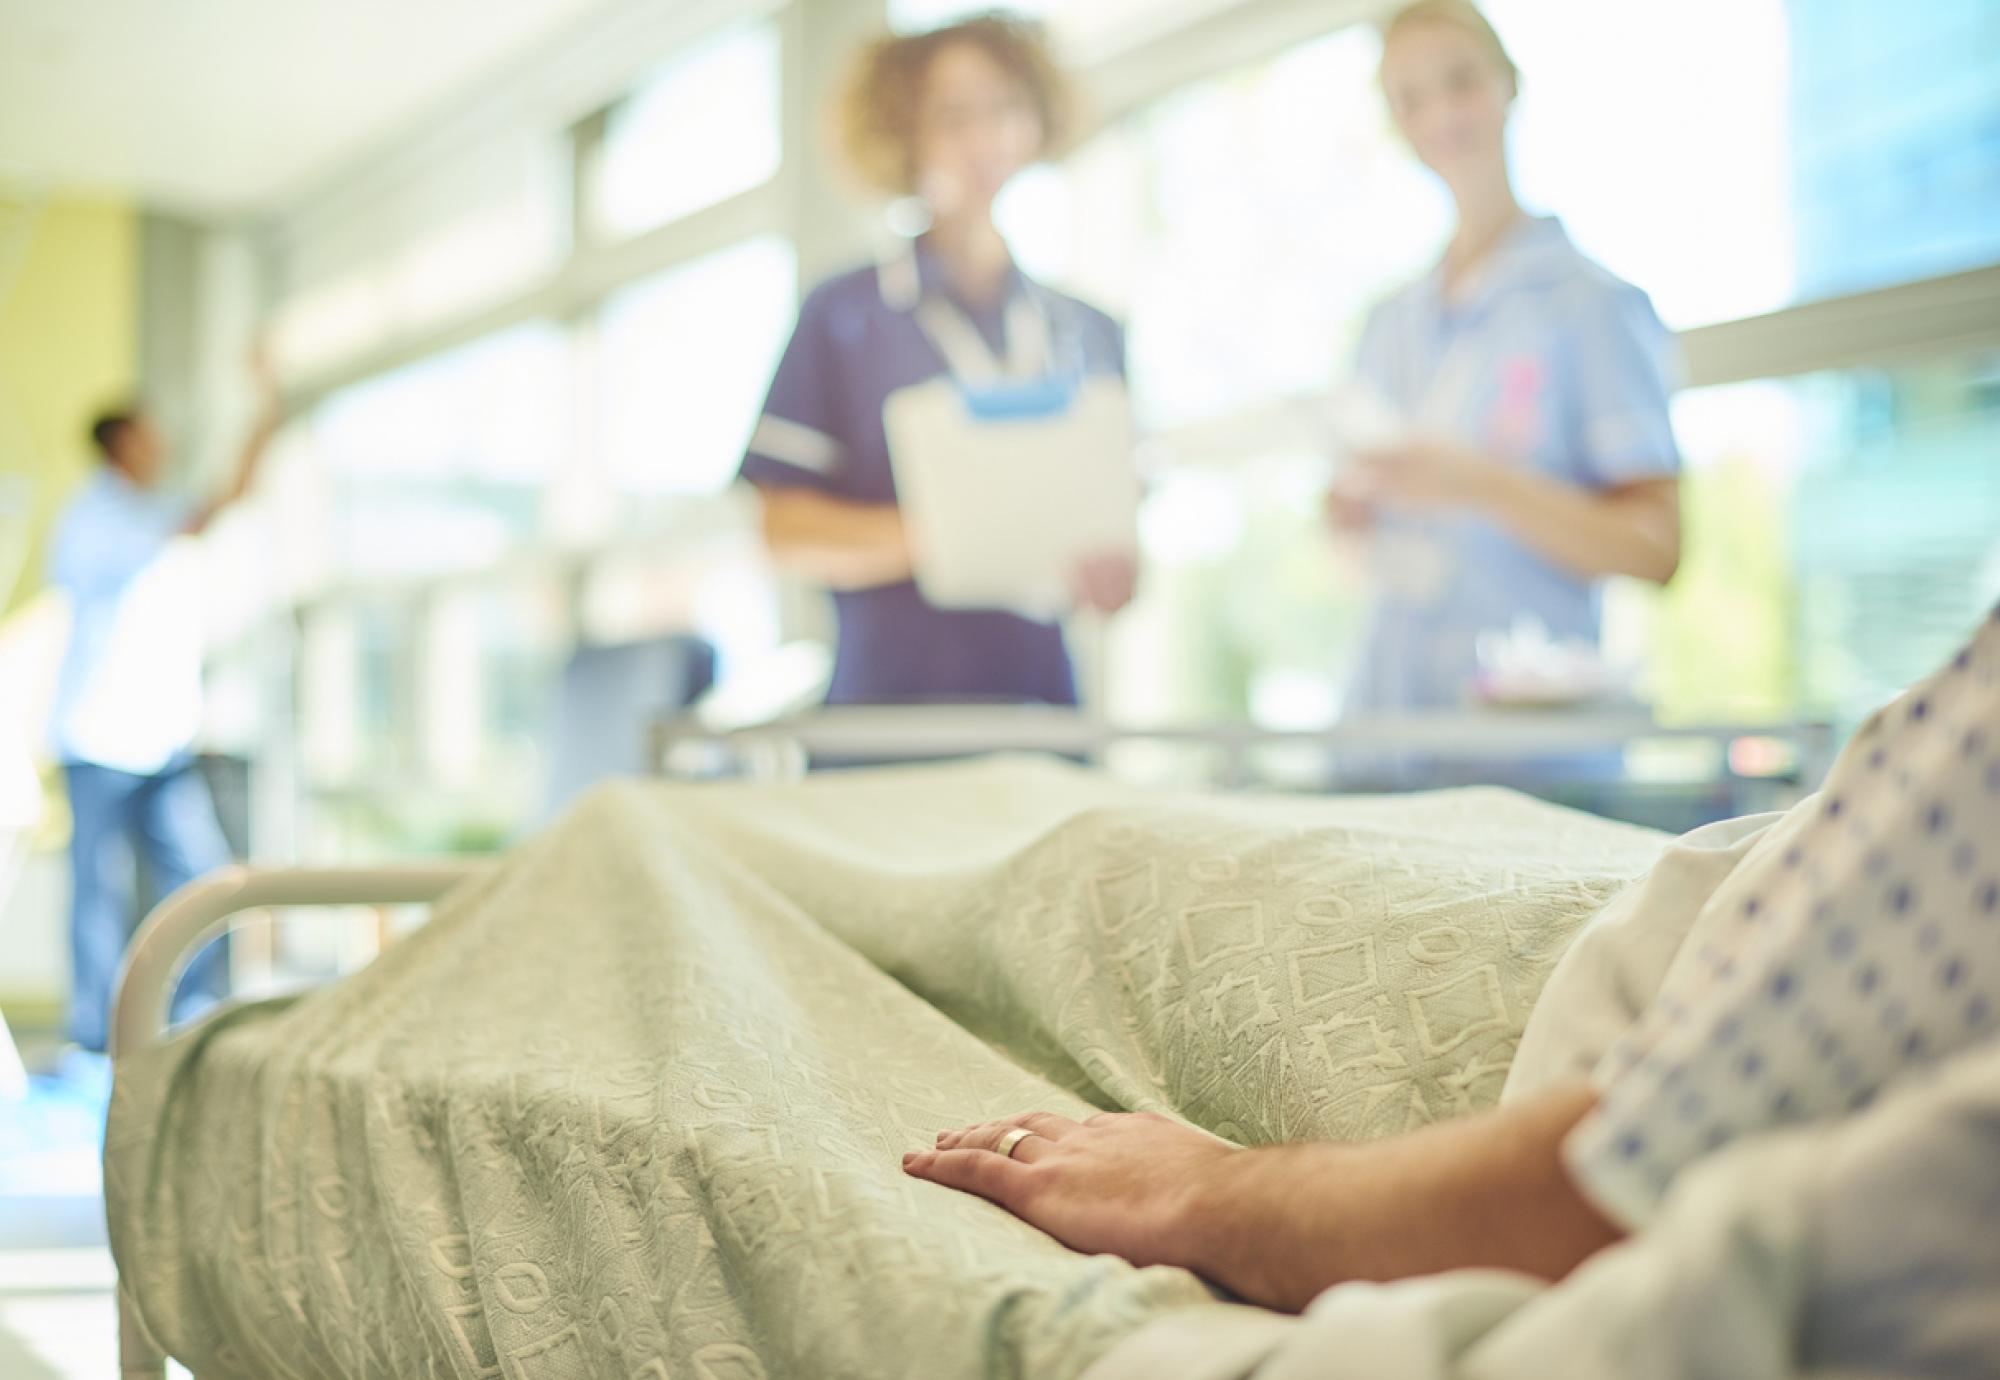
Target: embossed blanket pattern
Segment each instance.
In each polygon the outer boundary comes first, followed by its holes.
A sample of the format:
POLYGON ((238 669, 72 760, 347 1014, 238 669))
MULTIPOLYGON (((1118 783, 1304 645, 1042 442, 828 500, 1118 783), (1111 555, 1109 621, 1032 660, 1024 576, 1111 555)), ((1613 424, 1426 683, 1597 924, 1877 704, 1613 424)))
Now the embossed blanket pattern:
POLYGON ((600 789, 357 974, 298 998, 238 1008, 137 1059, 118 1077, 105 1156, 115 1255, 150 1329, 202 1379, 704 1380, 1073 1377, 1148 1318, 1213 1297, 1192 1275, 1073 1255, 989 1205, 904 1178, 897 1159, 943 1127, 1018 1110, 1157 1109, 1239 1141, 1373 1137, 1492 1104, 1531 1005, 1570 935, 1658 854, 1663 838, 1493 790, 1326 800, 1152 794, 1059 764, 1001 762, 835 775, 790 786, 620 784, 600 789))

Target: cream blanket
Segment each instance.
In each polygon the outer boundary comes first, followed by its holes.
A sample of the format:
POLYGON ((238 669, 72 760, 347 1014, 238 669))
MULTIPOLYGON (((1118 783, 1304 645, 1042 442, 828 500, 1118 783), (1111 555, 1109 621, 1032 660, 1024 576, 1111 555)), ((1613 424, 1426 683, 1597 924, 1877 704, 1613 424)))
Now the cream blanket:
POLYGON ((228 1013, 120 1068, 105 1155, 114 1249, 127 1285, 159 1340, 206 1380, 303 1376, 679 1379, 1076 1376, 1151 1319, 1212 1304, 1193 1276, 1073 1255, 990 1205, 903 1177, 897 1158, 942 1127, 1022 1109, 1155 1108, 1241 1141, 1375 1137, 1493 1103, 1537 994, 1572 934, 1659 854, 1662 838, 1488 789, 1384 799, 1311 800, 1150 795, 1056 764, 1001 762, 828 777, 789 787, 622 785, 601 789, 362 972, 301 998, 228 1013))

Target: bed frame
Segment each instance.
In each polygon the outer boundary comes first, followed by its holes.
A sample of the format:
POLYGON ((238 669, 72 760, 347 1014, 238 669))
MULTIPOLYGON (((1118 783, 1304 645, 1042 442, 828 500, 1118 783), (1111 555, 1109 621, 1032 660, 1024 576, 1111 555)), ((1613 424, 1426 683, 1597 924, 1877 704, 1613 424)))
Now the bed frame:
POLYGON ((765 780, 797 779, 815 758, 886 761, 919 761, 1006 752, 1063 754, 1098 764, 1116 744, 1148 742, 1210 749, 1220 758, 1215 784, 1230 790, 1251 784, 1250 757, 1261 748, 1307 748, 1336 756, 1343 751, 1416 753, 1497 763, 1544 755, 1590 754, 1640 741, 1690 741, 1714 745, 1719 765, 1716 781, 1727 788, 1737 815, 1775 807, 1767 797, 1774 789, 1796 796, 1818 788, 1839 744, 1833 728, 1824 722, 1662 724, 1645 707, 1610 705, 1563 709, 1495 708, 1353 715, 1327 727, 1293 730, 1264 728, 1236 720, 1131 725, 1107 720, 1085 709, 1040 704, 822 705, 744 727, 717 727, 696 711, 675 711, 655 720, 648 728, 648 762, 656 774, 695 779, 720 772, 765 780), (1793 771, 1772 778, 1740 776, 1730 763, 1730 746, 1740 739, 1769 740, 1790 751, 1793 771))
MULTIPOLYGON (((253 909, 433 903, 457 885, 481 874, 489 864, 468 859, 374 868, 255 868, 233 864, 188 884, 161 903, 144 921, 128 951, 118 984, 109 1043, 116 1078, 122 1058, 154 1046, 165 1032, 171 995, 188 961, 203 944, 227 930, 231 916, 253 909)), ((120 1375, 126 1380, 164 1380, 166 1355, 146 1330, 121 1279, 118 1290, 120 1375)))
MULTIPOLYGON (((1705 738, 1724 744, 1739 736, 1777 737, 1795 748, 1804 790, 1817 785, 1831 752, 1832 735, 1825 725, 1661 727, 1639 711, 1408 716, 1345 723, 1335 730, 1285 734, 1229 725, 1121 730, 1076 711, 1032 706, 946 706, 912 719, 906 707, 812 710, 757 729, 719 732, 690 716, 672 716, 651 725, 649 748, 654 768, 671 777, 676 748, 732 749, 755 777, 785 779, 805 774, 809 755, 920 759, 1000 750, 1067 753, 1097 761, 1110 743, 1129 739, 1203 743, 1224 753, 1223 785, 1242 785, 1248 752, 1275 743, 1312 743, 1329 748, 1384 745, 1487 757, 1583 750, 1645 737, 1705 738)), ((380 868, 224 868, 182 888, 148 915, 127 953, 117 992, 109 1044, 113 1062, 156 1044, 164 1032, 170 999, 181 972, 198 947, 226 930, 231 916, 254 909, 431 903, 490 866, 486 860, 450 860, 380 868)), ((146 1331, 122 1280, 118 1291, 121 1371, 124 1380, 164 1380, 165 1356, 146 1331)))

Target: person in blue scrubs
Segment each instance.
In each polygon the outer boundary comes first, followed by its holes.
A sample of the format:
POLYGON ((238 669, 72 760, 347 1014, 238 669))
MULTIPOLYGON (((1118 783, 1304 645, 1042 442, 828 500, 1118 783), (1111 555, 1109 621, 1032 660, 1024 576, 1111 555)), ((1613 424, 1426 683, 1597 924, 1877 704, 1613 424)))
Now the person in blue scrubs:
MULTIPOLYGON (((849 161, 881 192, 920 199, 931 217, 926 233, 900 243, 879 262, 832 278, 807 295, 740 471, 761 494, 763 533, 776 563, 832 589, 840 628, 829 703, 984 701, 1076 703, 1075 681, 1060 626, 999 611, 939 610, 918 593, 893 479, 882 408, 892 392, 949 374, 971 383, 1062 374, 1123 376, 1122 330, 1105 314, 1030 280, 1016 265, 992 218, 994 201, 1013 176, 1060 146, 1071 124, 1066 87, 1034 25, 990 15, 924 34, 881 40, 859 62, 842 110, 849 161)), ((1133 575, 1129 559, 1109 556, 1086 564, 1074 581, 1078 603, 1110 612, 1130 599, 1133 575)))
POLYGON ((1525 215, 1512 190, 1504 139, 1518 76, 1496 33, 1466 0, 1423 0, 1397 13, 1386 28, 1380 78, 1393 119, 1420 159, 1447 184, 1457 208, 1457 228, 1437 269, 1378 305, 1365 326, 1356 361, 1360 383, 1390 405, 1409 429, 1401 443, 1357 454, 1328 499, 1335 527, 1371 536, 1377 599, 1347 703, 1351 712, 1442 710, 1462 705, 1478 667, 1476 646, 1483 633, 1506 633, 1524 614, 1538 620, 1556 640, 1598 640, 1600 580, 1619 575, 1665 584, 1676 571, 1681 545, 1677 449, 1668 414, 1673 344, 1645 294, 1578 252, 1557 220, 1525 215))

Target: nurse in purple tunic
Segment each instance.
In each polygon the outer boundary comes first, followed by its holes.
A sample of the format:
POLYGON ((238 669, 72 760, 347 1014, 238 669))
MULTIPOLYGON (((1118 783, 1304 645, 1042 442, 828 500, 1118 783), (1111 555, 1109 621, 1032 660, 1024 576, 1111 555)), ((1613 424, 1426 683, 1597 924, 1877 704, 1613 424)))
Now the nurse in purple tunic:
MULTIPOLYGON (((942 610, 927 603, 912 581, 911 554, 897 502, 882 411, 889 394, 943 376, 1019 379, 1124 374, 1123 333, 1104 313, 1034 282, 1019 270, 993 220, 993 202, 1016 173, 1062 146, 1072 124, 1068 92, 1035 27, 991 15, 920 35, 881 40, 859 62, 841 113, 849 159, 879 191, 920 198, 930 213, 930 229, 873 264, 833 277, 807 295, 740 471, 762 496, 764 539, 778 564, 832 589, 840 627, 829 703, 974 700, 1074 704, 1075 682, 1060 626, 999 611, 942 610)), ((1087 561, 1073 582, 1079 604, 1109 612, 1129 601, 1134 575, 1128 558, 1087 561)))

